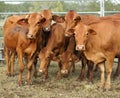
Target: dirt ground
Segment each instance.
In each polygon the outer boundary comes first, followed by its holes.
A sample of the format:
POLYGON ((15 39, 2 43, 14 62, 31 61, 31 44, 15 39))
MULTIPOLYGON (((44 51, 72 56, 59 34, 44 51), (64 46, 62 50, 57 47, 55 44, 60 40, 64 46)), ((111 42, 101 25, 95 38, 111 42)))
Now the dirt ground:
MULTIPOLYGON (((45 81, 42 80, 41 76, 36 77, 38 78, 33 78, 33 85, 29 85, 25 84, 22 86, 18 86, 17 82, 18 80, 18 67, 16 63, 15 68, 15 76, 13 77, 9 77, 5 75, 6 66, 3 64, 0 65, 0 98, 120 98, 120 76, 115 79, 114 80, 112 75, 111 85, 111 90, 106 92, 102 89, 98 89, 97 86, 100 76, 100 72, 96 72, 94 73, 93 84, 88 83, 86 80, 85 78, 85 80, 81 82, 77 81, 76 80, 79 74, 81 67, 80 63, 77 63, 75 73, 71 73, 68 78, 62 78, 61 80, 57 80, 56 77, 58 69, 57 63, 53 62, 52 62, 49 68, 49 78, 45 81)), ((23 79, 25 83, 26 80, 26 69, 24 72, 23 79)), ((113 73, 111 74, 113 75, 117 66, 115 63, 113 73)))

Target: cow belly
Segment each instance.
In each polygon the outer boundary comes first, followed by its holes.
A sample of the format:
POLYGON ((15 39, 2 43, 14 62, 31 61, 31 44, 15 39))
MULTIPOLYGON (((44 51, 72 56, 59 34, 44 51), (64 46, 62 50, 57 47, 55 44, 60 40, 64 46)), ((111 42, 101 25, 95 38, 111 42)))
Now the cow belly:
POLYGON ((102 62, 105 61, 105 56, 102 52, 92 53, 94 54, 85 52, 85 55, 87 59, 94 62, 94 64, 97 64, 102 62))

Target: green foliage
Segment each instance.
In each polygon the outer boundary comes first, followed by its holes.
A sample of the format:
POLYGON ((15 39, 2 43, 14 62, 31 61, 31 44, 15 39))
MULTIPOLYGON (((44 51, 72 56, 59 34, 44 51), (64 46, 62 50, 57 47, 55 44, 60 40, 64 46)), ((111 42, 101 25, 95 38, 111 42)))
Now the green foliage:
MULTIPOLYGON (((43 9, 49 9, 55 12, 62 12, 70 10, 81 11, 99 11, 100 9, 100 0, 81 0, 77 1, 57 1, 51 2, 53 1, 47 2, 25 2, 18 4, 9 4, 2 2, 0 2, 0 12, 30 12, 28 11, 33 12, 38 12, 43 9)), ((108 11, 119 11, 120 9, 120 4, 117 3, 113 0, 105 0, 105 10, 108 11)))

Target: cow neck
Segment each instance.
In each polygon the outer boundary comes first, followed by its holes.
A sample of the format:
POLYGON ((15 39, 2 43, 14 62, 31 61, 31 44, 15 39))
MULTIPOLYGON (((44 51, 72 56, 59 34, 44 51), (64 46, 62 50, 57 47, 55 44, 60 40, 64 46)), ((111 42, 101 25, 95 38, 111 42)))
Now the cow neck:
POLYGON ((50 36, 51 31, 44 31, 42 28, 43 38, 43 47, 47 47, 46 46, 48 42, 48 40, 50 36))

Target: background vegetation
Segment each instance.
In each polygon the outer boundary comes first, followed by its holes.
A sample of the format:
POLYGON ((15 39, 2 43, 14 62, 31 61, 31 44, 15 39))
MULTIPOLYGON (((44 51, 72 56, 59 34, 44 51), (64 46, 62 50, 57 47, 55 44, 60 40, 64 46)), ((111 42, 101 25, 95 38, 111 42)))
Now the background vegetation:
MULTIPOLYGON (((49 9, 53 12, 67 12, 69 10, 74 10, 78 12, 89 12, 100 11, 100 0, 75 0, 67 1, 63 1, 55 0, 57 1, 52 2, 54 1, 38 2, 17 2, 17 4, 13 4, 12 2, 1 2, 0 0, 0 12, 4 13, 5 11, 5 13, 16 12, 20 14, 22 14, 24 12, 38 12, 42 10, 43 9, 49 9)), ((105 11, 120 11, 120 0, 105 0, 105 11)), ((6 15, 4 14, 0 14, 0 30, 6 18, 7 17, 13 14, 8 14, 6 15)), ((0 36, 2 36, 2 35, 0 31, 0 36)))

